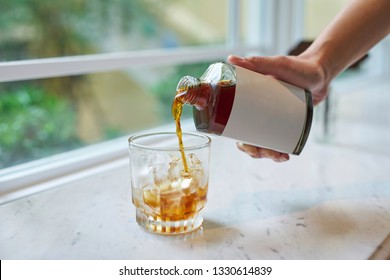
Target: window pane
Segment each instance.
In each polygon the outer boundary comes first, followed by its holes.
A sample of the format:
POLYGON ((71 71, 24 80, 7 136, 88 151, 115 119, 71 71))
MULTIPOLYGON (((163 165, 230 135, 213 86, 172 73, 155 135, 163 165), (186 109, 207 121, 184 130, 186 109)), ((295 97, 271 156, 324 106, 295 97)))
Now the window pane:
MULTIPOLYGON (((197 64, 152 68, 134 71, 120 71, 32 81, 4 83, 0 84, 0 152, 1 156, 0 169, 28 161, 41 158, 128 134, 135 131, 173 122, 171 115, 171 106, 178 81, 184 75, 200 76, 211 62, 203 62, 197 64)), ((183 118, 191 117, 191 111, 189 107, 185 106, 183 118)))
POLYGON ((0 36, 0 61, 7 61, 23 59, 52 57, 135 50, 179 47, 221 43, 225 42, 227 20, 228 0, 223 0, 210 1, 206 0, 193 1, 189 0, 115 0, 111 1, 101 0, 92 1, 82 0, 53 1, 49 0, 21 0, 16 1, 0 0, 0 25, 2 29, 0 36))
MULTIPOLYGON (((0 169, 122 136, 132 132, 173 122, 171 115, 171 106, 177 83, 182 76, 189 75, 199 78, 212 61, 200 61, 196 64, 178 65, 101 73, 17 82, 0 83, 0 169)), ((0 0, 0 24, 2 28, 0 35, 0 61, 7 61, 137 50, 211 45, 225 43, 227 39, 229 0, 206 1, 176 0, 120 0, 106 1, 70 0, 61 2, 45 0, 24 0, 12 1, 0 0)), ((192 116, 190 108, 186 107, 183 113, 184 118, 192 116)))
POLYGON ((330 22, 347 2, 349 0, 305 0, 305 19, 304 32, 305 38, 311 40, 317 37, 320 33, 330 22))
MULTIPOLYGON (((388 74, 387 66, 389 46, 384 40, 368 52, 367 56, 344 71, 332 82, 327 100, 318 105, 316 112, 316 124, 313 130, 317 139, 333 144, 357 149, 367 152, 374 152, 380 154, 390 154, 389 144, 390 140, 389 125, 390 127, 390 118, 386 109, 390 106, 388 74)), ((305 0, 305 38, 310 41, 316 38, 325 27, 347 3, 350 0, 305 0)))
POLYGON ((240 44, 247 46, 257 46, 261 45, 262 41, 261 34, 261 28, 263 28, 261 20, 261 13, 263 9, 264 5, 263 1, 251 0, 243 0, 239 2, 240 16, 239 22, 240 26, 239 34, 240 40, 240 44))

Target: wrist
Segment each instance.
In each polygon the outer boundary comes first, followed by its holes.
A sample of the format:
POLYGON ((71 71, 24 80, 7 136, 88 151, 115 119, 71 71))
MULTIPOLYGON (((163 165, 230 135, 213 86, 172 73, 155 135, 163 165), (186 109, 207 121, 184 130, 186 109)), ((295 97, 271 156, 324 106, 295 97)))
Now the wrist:
POLYGON ((339 71, 337 71, 337 67, 332 62, 326 54, 327 53, 321 50, 322 49, 317 50, 313 50, 309 48, 304 52, 299 56, 299 57, 304 59, 310 63, 316 70, 318 75, 322 81, 323 84, 330 84, 331 81, 338 75, 339 71))

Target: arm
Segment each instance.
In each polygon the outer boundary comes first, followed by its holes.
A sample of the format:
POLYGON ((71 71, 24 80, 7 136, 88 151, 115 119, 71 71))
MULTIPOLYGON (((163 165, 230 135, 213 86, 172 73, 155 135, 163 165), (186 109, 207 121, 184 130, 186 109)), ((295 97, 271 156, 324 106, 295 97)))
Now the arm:
MULTIPOLYGON (((308 49, 298 56, 251 57, 243 58, 232 56, 228 57, 228 62, 243 67, 265 74, 306 89, 312 92, 314 104, 318 104, 321 101, 326 98, 330 82, 341 72, 360 58, 371 48, 390 33, 390 0, 353 0, 347 5, 323 31, 308 49)), ((266 149, 260 147, 256 147, 240 143, 237 147, 241 150, 256 158, 270 158, 277 162, 289 160, 289 155, 266 149)))
POLYGON ((376 44, 390 33, 390 1, 386 0, 356 0, 350 2, 334 19, 323 31, 310 47, 300 56, 303 58, 314 59, 325 70, 325 79, 329 82, 335 78, 338 74, 358 60, 364 55, 376 44))

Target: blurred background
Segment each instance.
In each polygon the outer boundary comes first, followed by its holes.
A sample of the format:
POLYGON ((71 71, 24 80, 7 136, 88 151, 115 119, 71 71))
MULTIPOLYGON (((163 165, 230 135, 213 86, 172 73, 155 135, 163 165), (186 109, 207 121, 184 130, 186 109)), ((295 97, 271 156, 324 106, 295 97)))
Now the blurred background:
MULTIPOLYGON (((231 48, 239 55, 263 55, 286 54, 301 42, 309 42, 315 38, 347 1, 343 0, 258 0, 197 0, 111 0, 73 0, 61 1, 39 0, 0 0, 0 66, 10 62, 47 58, 128 52, 171 50, 173 57, 179 49, 188 48, 203 50, 215 46, 231 48)), ((0 83, 0 169, 127 135, 133 132, 166 124, 173 123, 170 110, 178 80, 185 75, 200 76, 211 62, 226 60, 226 54, 206 61, 201 59, 187 63, 176 63, 132 68, 115 71, 32 80, 6 81, 0 83)), ((342 144, 352 144, 360 148, 374 148, 381 152, 388 152, 387 144, 390 139, 388 131, 378 137, 377 130, 390 131, 389 98, 390 86, 385 81, 389 76, 389 62, 390 44, 388 38, 370 52, 368 58, 357 67, 342 74, 334 83, 329 101, 318 107, 316 114, 315 137, 320 141, 342 144), (376 127, 369 136, 366 131, 354 128, 363 122, 370 128, 376 127)), ((191 117, 188 109, 184 117, 191 117)))

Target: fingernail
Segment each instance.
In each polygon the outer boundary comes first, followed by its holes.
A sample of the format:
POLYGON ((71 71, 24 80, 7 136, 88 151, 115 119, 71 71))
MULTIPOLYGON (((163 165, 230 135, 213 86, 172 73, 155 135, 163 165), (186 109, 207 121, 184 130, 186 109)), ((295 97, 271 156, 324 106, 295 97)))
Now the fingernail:
POLYGON ((252 156, 252 157, 257 155, 257 149, 254 147, 247 145, 243 143, 238 142, 237 145, 238 149, 239 149, 244 152, 251 156, 252 156))
POLYGON ((275 159, 276 162, 284 162, 289 160, 289 156, 285 154, 280 155, 278 158, 275 159))
POLYGON ((228 58, 228 60, 232 60, 241 61, 244 59, 242 57, 234 55, 229 55, 228 58))

